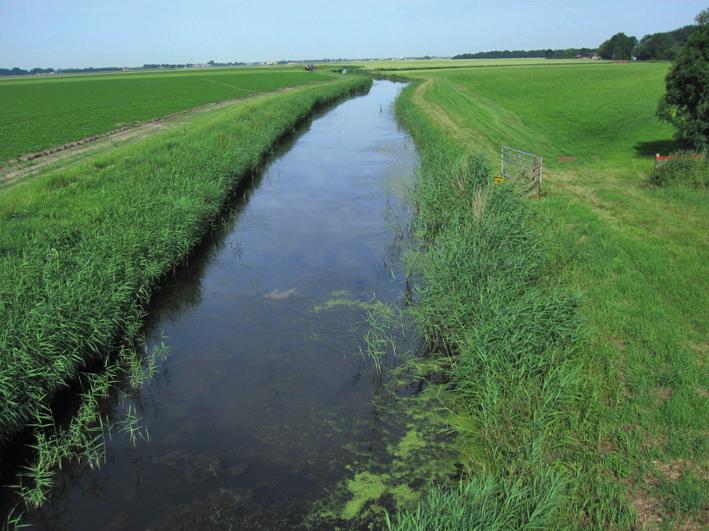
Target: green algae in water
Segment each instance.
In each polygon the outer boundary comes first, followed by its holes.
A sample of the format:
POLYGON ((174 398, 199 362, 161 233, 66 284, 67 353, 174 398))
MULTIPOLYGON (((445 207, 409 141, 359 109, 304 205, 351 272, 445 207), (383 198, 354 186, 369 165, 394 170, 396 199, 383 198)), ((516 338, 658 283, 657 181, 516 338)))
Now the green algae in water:
POLYGON ((394 510, 414 507, 430 484, 446 482, 458 475, 461 464, 469 458, 463 451, 463 440, 457 433, 451 422, 455 420, 450 411, 441 401, 447 397, 444 385, 430 385, 417 395, 406 397, 397 396, 395 391, 401 387, 403 376, 386 384, 387 397, 382 409, 382 422, 390 426, 390 440, 381 454, 351 448, 355 461, 344 468, 352 475, 349 479, 343 480, 324 498, 319 500, 307 520, 315 527, 326 525, 333 528, 346 527, 382 526, 386 514, 394 510))
POLYGON ((425 447, 426 446, 426 442, 416 428, 411 428, 406 433, 402 439, 401 439, 396 447, 389 447, 389 452, 393 455, 400 459, 405 459, 414 452, 425 447))
POLYGON ((364 507, 367 503, 377 501, 387 490, 387 486, 385 482, 387 475, 378 475, 367 471, 356 474, 354 478, 347 481, 347 489, 352 494, 352 498, 347 503, 341 513, 342 518, 348 520, 352 520, 364 507))
MULTIPOLYGON (((355 460, 346 467, 351 477, 342 481, 316 504, 319 510, 310 520, 316 527, 326 521, 332 528, 346 521, 346 527, 383 526, 385 515, 393 510, 413 508, 430 485, 450 482, 459 477, 462 469, 467 469, 472 464, 484 462, 481 449, 468 434, 476 431, 464 409, 457 404, 444 384, 421 385, 422 390, 411 396, 400 396, 399 391, 440 372, 439 360, 433 364, 430 357, 419 357, 410 352, 402 358, 400 365, 387 372, 382 392, 373 402, 381 423, 388 426, 387 435, 380 452, 370 449, 349 448, 355 460)), ((404 313, 382 303, 373 305, 385 323, 397 315, 403 319, 404 313)), ((382 334, 389 338, 394 337, 394 329, 381 326, 382 334)))
POLYGON ((397 507, 412 506, 421 498, 422 493, 414 490, 405 484, 395 486, 391 490, 395 503, 397 507))
POLYGON ((337 308, 352 308, 367 311, 375 311, 381 303, 369 301, 371 302, 359 300, 352 298, 351 293, 347 290, 339 290, 331 292, 329 299, 323 303, 315 306, 312 311, 315 313, 319 313, 337 308))

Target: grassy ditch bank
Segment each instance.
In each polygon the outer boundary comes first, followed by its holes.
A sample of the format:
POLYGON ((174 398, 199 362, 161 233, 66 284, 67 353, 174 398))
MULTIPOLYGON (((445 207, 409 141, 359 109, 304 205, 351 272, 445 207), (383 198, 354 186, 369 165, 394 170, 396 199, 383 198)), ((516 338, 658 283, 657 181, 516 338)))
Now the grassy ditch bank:
POLYGON ((655 110, 667 64, 569 66, 563 69, 536 68, 422 73, 408 74, 423 80, 402 99, 402 110, 424 155, 424 178, 458 185, 443 170, 462 153, 480 149, 492 160, 502 142, 545 156, 544 194, 524 206, 547 224, 544 248, 554 277, 580 295, 578 309, 583 331, 573 343, 573 360, 579 366, 578 401, 560 413, 569 429, 549 435, 563 442, 551 455, 561 463, 572 488, 556 520, 557 527, 705 527, 709 524, 708 407, 707 324, 709 293, 708 200, 704 183, 704 163, 679 161, 651 180, 654 153, 668 153, 675 149, 668 126, 657 121, 655 110))
POLYGON ((58 389, 66 385, 89 360, 103 357, 128 332, 137 330, 152 289, 163 276, 182 262, 203 236, 240 180, 259 168, 277 143, 315 110, 349 94, 366 89, 372 83, 367 77, 347 77, 335 82, 268 95, 198 117, 175 130, 113 150, 80 163, 20 182, 0 193, 0 405, 0 442, 6 441, 38 413, 40 407, 58 389))
POLYGON ((405 90, 397 105, 399 116, 413 134, 423 163, 415 194, 418 211, 415 237, 417 250, 410 255, 410 267, 421 274, 413 312, 431 351, 438 357, 451 390, 444 407, 460 416, 458 434, 470 449, 459 485, 432 487, 415 508, 390 516, 389 529, 439 529, 577 527, 630 526, 634 519, 620 487, 598 458, 599 449, 587 439, 591 434, 583 416, 589 387, 584 381, 585 360, 580 346, 586 342, 581 324, 578 297, 557 279, 575 257, 552 227, 512 184, 493 185, 486 157, 466 154, 415 102, 415 84, 405 90))

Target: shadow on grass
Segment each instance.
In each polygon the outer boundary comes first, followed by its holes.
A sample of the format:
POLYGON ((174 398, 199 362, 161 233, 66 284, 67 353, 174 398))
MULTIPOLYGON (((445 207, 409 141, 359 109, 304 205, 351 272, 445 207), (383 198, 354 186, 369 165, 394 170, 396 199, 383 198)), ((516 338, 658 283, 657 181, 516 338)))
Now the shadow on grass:
POLYGON ((663 140, 640 142, 636 143, 634 147, 637 155, 644 157, 654 156, 659 153, 661 155, 667 155, 681 149, 680 143, 674 139, 665 139, 663 140))

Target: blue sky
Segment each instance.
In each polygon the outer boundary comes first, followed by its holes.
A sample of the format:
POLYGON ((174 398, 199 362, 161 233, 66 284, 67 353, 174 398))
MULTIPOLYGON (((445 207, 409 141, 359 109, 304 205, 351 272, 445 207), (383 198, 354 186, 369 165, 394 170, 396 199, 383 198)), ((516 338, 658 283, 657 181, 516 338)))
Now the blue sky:
POLYGON ((669 30, 692 22, 695 15, 709 4, 704 0, 404 0, 360 0, 349 2, 334 0, 266 0, 248 1, 204 0, 189 2, 178 0, 0 0, 0 67, 35 67, 131 66, 152 63, 243 61, 333 57, 355 58, 430 55, 449 56, 457 53, 501 49, 523 49, 593 47, 620 30, 639 37, 647 33, 669 30))

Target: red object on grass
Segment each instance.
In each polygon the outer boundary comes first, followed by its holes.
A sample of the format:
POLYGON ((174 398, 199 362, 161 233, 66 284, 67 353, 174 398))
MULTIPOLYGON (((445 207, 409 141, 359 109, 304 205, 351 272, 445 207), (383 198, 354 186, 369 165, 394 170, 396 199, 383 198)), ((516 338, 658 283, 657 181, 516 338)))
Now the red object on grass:
POLYGON ((669 156, 661 156, 660 154, 656 154, 655 160, 657 161, 666 160, 671 160, 677 158, 693 158, 697 159, 701 158, 701 154, 691 154, 683 155, 679 157, 669 156))

